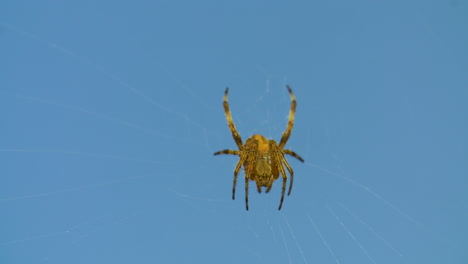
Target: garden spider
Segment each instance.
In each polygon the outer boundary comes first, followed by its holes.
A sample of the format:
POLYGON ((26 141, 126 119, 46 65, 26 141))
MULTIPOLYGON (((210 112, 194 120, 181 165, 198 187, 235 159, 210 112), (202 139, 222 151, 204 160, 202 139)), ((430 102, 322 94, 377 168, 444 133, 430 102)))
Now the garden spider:
POLYGON ((239 155, 240 159, 236 165, 234 171, 232 198, 234 201, 237 178, 237 176, 242 166, 244 166, 245 180, 245 194, 246 210, 248 210, 248 196, 249 180, 255 181, 259 193, 261 193, 261 187, 266 187, 266 194, 270 191, 273 183, 281 174, 283 179, 282 186, 282 193, 278 210, 281 210, 286 188, 287 177, 284 166, 289 171, 290 177, 290 183, 288 193, 290 195, 293 183, 293 170, 283 154, 289 155, 303 162, 305 161, 297 154, 291 150, 284 148, 290 136, 294 123, 294 119, 296 107, 296 100, 291 88, 287 86, 291 99, 291 103, 288 123, 285 131, 282 136, 279 144, 274 140, 269 140, 262 135, 256 134, 252 136, 243 144, 241 137, 233 122, 228 102, 228 88, 225 89, 223 104, 225 113, 229 128, 232 134, 234 140, 240 150, 232 150, 228 149, 216 152, 214 155, 224 154, 239 155))

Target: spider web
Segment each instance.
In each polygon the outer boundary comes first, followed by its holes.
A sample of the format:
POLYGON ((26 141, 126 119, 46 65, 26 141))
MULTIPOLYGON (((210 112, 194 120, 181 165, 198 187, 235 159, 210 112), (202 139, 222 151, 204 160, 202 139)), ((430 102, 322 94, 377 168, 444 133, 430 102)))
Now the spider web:
MULTIPOLYGON (((100 48, 85 50, 56 35, 48 36, 10 24, 1 24, 5 40, 26 54, 10 57, 8 73, 26 76, 9 77, 0 89, 3 125, 0 151, 4 183, 0 188, 0 206, 8 218, 2 220, 0 258, 6 263, 69 263, 105 261, 114 263, 143 262, 194 262, 217 263, 221 260, 234 263, 415 263, 426 258, 427 251, 438 249, 433 263, 457 251, 454 240, 439 228, 448 222, 445 218, 435 218, 443 223, 432 222, 425 213, 433 207, 420 198, 428 188, 418 189, 423 176, 415 175, 418 163, 411 165, 372 146, 387 146, 371 133, 380 133, 385 126, 364 110, 376 109, 379 114, 389 114, 377 105, 361 100, 367 107, 352 113, 364 115, 364 119, 354 118, 355 126, 350 125, 344 108, 338 108, 346 99, 347 92, 339 89, 340 95, 311 91, 260 64, 253 67, 252 82, 239 77, 212 80, 198 71, 192 74, 197 64, 181 65, 150 49, 143 49, 150 54, 137 53, 140 59, 114 57, 119 50, 110 50, 105 57, 100 48), (282 211, 276 211, 280 196, 280 184, 276 183, 269 194, 258 194, 250 188, 250 212, 244 212, 244 181, 238 180, 236 201, 230 200, 234 157, 212 157, 214 151, 235 146, 225 122, 221 102, 225 84, 230 86, 230 101, 234 120, 244 140, 256 133, 278 140, 286 125, 290 97, 283 87, 291 84, 298 101, 296 123, 287 146, 305 158, 305 163, 290 161, 296 175, 292 196, 286 196, 282 211), (405 172, 392 169, 390 159, 397 160, 405 172), (369 122, 376 122, 382 127, 372 127, 369 122), (12 59, 22 60, 20 67, 12 59)), ((400 114, 409 123, 418 121, 417 100, 408 93, 398 103, 400 114)), ((407 129, 409 139, 415 139, 418 123, 407 129)), ((402 148, 388 146, 387 151, 394 154, 402 148)), ((413 154, 422 155, 422 151, 412 147, 413 154)), ((382 117, 390 123, 393 116, 382 117)))

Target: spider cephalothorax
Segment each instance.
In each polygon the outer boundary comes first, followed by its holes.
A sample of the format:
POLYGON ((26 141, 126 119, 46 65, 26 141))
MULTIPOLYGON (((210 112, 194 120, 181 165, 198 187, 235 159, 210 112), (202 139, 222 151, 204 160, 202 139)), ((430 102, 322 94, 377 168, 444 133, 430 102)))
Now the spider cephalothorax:
POLYGON ((285 193, 287 177, 284 166, 290 174, 290 183, 288 193, 290 195, 293 183, 293 170, 286 159, 284 154, 292 156, 303 162, 304 161, 299 155, 292 151, 284 148, 290 136, 294 123, 294 119, 296 107, 296 100, 291 88, 287 86, 291 99, 291 105, 289 115, 289 120, 285 131, 282 136, 279 145, 273 140, 269 140, 262 135, 256 134, 252 136, 243 144, 241 137, 236 128, 233 122, 228 102, 228 87, 225 91, 223 104, 225 113, 229 128, 237 145, 240 150, 230 150, 228 149, 216 152, 214 155, 224 154, 239 155, 240 158, 234 170, 234 177, 232 197, 235 200, 235 191, 238 174, 243 165, 245 174, 245 192, 246 208, 248 211, 248 192, 249 180, 255 181, 259 194, 262 187, 266 187, 267 194, 271 189, 274 181, 281 175, 283 179, 282 186, 282 193, 280 203, 278 210, 281 209, 285 193))

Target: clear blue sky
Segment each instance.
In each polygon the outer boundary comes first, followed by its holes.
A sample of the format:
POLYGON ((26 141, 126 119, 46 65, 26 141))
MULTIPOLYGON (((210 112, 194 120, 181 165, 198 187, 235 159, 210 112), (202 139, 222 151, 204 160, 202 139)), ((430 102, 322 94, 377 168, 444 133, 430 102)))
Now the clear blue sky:
POLYGON ((0 5, 0 254, 0 263, 397 263, 468 263, 468 30, 468 2, 463 0, 429 1, 338 1, 135 1, 3 1, 0 5), (235 147, 222 110, 223 89, 229 85, 232 116, 244 140, 256 133, 278 140, 286 127, 289 99, 285 85, 292 86, 298 101, 296 123, 287 147, 299 153, 307 162, 289 161, 295 171, 295 183, 291 196, 285 198, 282 211, 277 210, 280 197, 280 181, 268 195, 250 189, 250 212, 245 212, 243 176, 238 180, 236 201, 231 200, 233 169, 238 159, 233 156, 213 156, 214 151, 235 147))

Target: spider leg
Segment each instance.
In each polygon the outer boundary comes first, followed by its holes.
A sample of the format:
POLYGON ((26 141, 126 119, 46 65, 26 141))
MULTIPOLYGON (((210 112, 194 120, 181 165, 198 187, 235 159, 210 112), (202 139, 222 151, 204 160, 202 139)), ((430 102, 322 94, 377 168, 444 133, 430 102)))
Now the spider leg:
POLYGON ((280 203, 278 210, 281 210, 284 198, 286 188, 287 178, 286 174, 283 167, 282 166, 281 164, 280 167, 280 168, 283 180, 282 185, 282 192, 281 196, 280 203))
POLYGON ((288 197, 290 194, 292 189, 294 176, 294 172, 287 160, 286 160, 283 155, 282 160, 282 161, 286 167, 290 175, 290 183, 288 193, 288 197))
POLYGON ((235 200, 235 193, 236 189, 237 177, 238 172, 235 171, 234 173, 233 184, 232 195, 232 199, 235 200))
POLYGON ((304 161, 298 154, 291 150, 287 149, 283 149, 282 151, 283 153, 291 156, 299 160, 299 161, 304 162, 304 161))
POLYGON ((249 182, 249 178, 246 177, 245 180, 245 196, 246 208, 247 212, 249 209, 248 202, 248 198, 249 182))
POLYGON ((294 123, 294 119, 296 108, 296 100, 294 95, 290 87, 288 85, 287 88, 291 98, 291 103, 289 115, 289 118, 286 130, 285 131, 282 136, 281 140, 278 146, 281 150, 285 146, 290 136, 294 123))
MULTIPOLYGON (((257 140, 251 138, 246 141, 242 151, 243 162, 245 174, 245 180, 246 210, 248 210, 248 197, 249 181, 251 177, 255 175, 254 170, 258 154, 257 152, 258 148, 258 144, 257 140)), ((258 190, 262 191, 260 189, 257 184, 258 190)))
MULTIPOLYGON (((289 164, 287 164, 287 160, 285 159, 281 149, 278 146, 274 140, 270 140, 269 143, 270 148, 272 155, 271 155, 274 166, 282 176, 283 180, 282 185, 282 193, 278 210, 281 210, 284 198, 284 196, 286 188, 287 180, 287 176, 285 170, 282 163, 286 162, 287 166, 289 166, 289 164)), ((288 171, 291 168, 289 167, 288 167, 288 171)))
MULTIPOLYGON (((273 162, 275 165, 275 171, 273 172, 274 178, 274 180, 273 181, 277 179, 279 175, 277 174, 281 174, 283 178, 286 177, 287 177, 282 164, 281 158, 277 156, 282 155, 277 153, 281 153, 276 150, 275 153, 277 154, 272 155, 273 157, 273 162)), ((265 192, 267 193, 271 190, 273 183, 272 181, 265 192)), ((274 146, 276 146, 275 144, 274 146)))
POLYGON ((278 169, 277 170, 274 166, 272 174, 273 177, 265 192, 268 193, 270 192, 271 188, 272 186, 273 188, 273 183, 278 177, 281 170, 285 171, 284 170, 283 165, 281 165, 281 162, 280 162, 275 158, 273 162, 274 162, 275 165, 280 164, 278 165, 282 167, 278 169))
POLYGON ((229 106, 228 99, 228 88, 225 89, 223 100, 223 105, 225 113, 226 118, 228 123, 229 128, 232 134, 234 140, 240 151, 241 149, 242 151, 243 143, 242 145, 242 140, 240 135, 236 128, 236 127, 232 119, 232 117, 229 106))
POLYGON ((279 158, 278 157, 278 148, 275 141, 273 140, 269 140, 269 149, 271 150, 270 159, 271 157, 272 173, 272 179, 266 190, 266 194, 267 193, 271 190, 273 183, 278 177, 281 169, 278 168, 278 164, 281 164, 281 162, 279 158))
POLYGON ((232 150, 227 149, 223 150, 222 150, 214 153, 214 155, 226 154, 233 155, 240 155, 240 151, 236 150, 232 150))
POLYGON ((232 199, 235 200, 235 195, 237 179, 238 174, 244 163, 246 158, 246 157, 245 153, 244 155, 241 155, 240 159, 236 165, 235 169, 234 170, 233 186, 232 195, 232 199))

